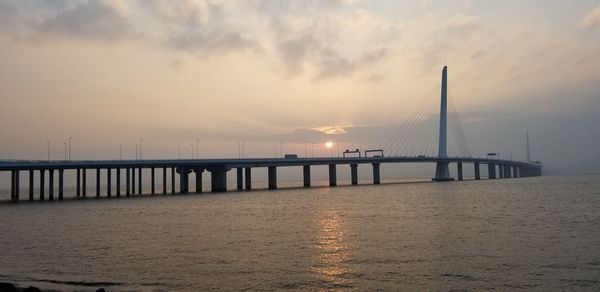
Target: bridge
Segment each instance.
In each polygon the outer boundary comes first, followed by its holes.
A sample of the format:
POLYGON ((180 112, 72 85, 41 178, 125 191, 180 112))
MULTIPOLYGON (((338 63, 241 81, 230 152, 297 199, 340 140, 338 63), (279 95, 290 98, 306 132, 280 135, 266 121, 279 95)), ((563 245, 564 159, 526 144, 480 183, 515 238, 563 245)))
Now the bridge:
MULTIPOLYGON (((54 200, 56 191, 57 199, 62 200, 64 196, 64 183, 65 171, 74 171, 76 175, 76 197, 87 197, 87 171, 95 172, 96 197, 102 196, 101 183, 106 181, 104 193, 107 197, 123 195, 123 185, 125 186, 124 195, 129 196, 142 193, 143 170, 150 170, 150 193, 189 193, 189 174, 194 173, 196 180, 194 192, 202 193, 202 173, 207 170, 211 174, 211 192, 227 192, 227 172, 235 169, 237 176, 237 190, 252 190, 252 168, 268 168, 268 189, 277 189, 277 168, 282 167, 303 167, 303 187, 311 187, 311 166, 328 165, 329 186, 337 186, 337 166, 350 166, 352 185, 358 185, 358 164, 371 164, 372 170, 373 184, 381 184, 380 165, 384 163, 435 163, 436 167, 433 181, 453 181, 449 169, 450 164, 456 164, 457 180, 463 180, 463 165, 472 164, 475 180, 481 180, 481 165, 487 165, 487 179, 542 176, 542 164, 538 162, 531 162, 528 155, 527 161, 516 161, 489 157, 479 158, 468 156, 456 156, 452 157, 447 154, 448 102, 447 67, 443 67, 440 91, 440 103, 438 145, 438 155, 376 155, 369 157, 308 157, 228 159, 144 160, 48 161, 20 160, 0 161, 0 171, 9 171, 11 175, 11 200, 20 201, 21 173, 29 174, 28 199, 35 200, 35 177, 37 172, 38 180, 39 200, 46 200, 46 178, 48 178, 48 200, 54 200), (162 170, 162 190, 156 190, 156 169, 162 170), (170 187, 167 179, 170 174, 170 187), (54 184, 57 179, 58 189, 54 184), (125 180, 122 184, 123 175, 123 171, 125 180)), ((399 143, 393 137, 391 144, 399 143)))

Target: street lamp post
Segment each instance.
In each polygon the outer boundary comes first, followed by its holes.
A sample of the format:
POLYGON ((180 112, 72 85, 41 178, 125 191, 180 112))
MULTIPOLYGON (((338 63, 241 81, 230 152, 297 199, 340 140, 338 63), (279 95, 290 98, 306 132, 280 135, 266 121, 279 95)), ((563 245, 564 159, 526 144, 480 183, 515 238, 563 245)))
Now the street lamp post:
POLYGON ((196 142, 196 159, 199 159, 199 153, 198 155, 199 150, 198 152, 198 146, 199 140, 194 141, 196 142))
POLYGON ((74 138, 71 136, 69 137, 68 138, 68 160, 71 160, 71 140, 74 138))
POLYGON ((191 148, 191 156, 193 160, 194 157, 194 144, 190 144, 191 148))
POLYGON ((134 142, 133 144, 135 145, 135 156, 136 154, 135 158, 137 161, 138 157, 138 143, 134 142))
POLYGON ((67 142, 64 142, 64 160, 67 160, 67 142))

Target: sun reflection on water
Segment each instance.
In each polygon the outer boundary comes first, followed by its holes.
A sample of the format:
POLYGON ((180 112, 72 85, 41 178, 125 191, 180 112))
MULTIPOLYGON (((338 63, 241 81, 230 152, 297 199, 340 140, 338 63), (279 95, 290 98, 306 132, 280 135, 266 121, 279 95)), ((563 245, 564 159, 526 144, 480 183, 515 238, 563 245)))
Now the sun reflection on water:
POLYGON ((312 267, 313 272, 318 276, 318 278, 326 283, 339 288, 347 288, 351 287, 351 279, 346 275, 350 272, 345 261, 349 259, 351 254, 347 244, 343 221, 335 210, 327 210, 319 221, 319 240, 318 245, 319 251, 318 256, 318 263, 312 267))

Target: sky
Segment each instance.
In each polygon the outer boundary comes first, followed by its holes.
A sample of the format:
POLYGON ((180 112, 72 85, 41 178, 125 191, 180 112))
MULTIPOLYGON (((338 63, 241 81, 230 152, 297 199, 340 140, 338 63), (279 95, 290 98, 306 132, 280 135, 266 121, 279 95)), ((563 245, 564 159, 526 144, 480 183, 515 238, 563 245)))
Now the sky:
POLYGON ((327 155, 332 152, 323 145, 330 140, 341 149, 382 147, 432 90, 439 87, 442 66, 449 67, 449 86, 472 156, 494 151, 520 160, 525 159, 525 131, 529 129, 533 159, 543 161, 548 171, 558 173, 600 172, 600 129, 600 2, 580 0, 483 1, 319 0, 183 0, 179 1, 141 0, 56 0, 50 1, 0 0, 0 159, 46 159, 48 143, 52 159, 64 159, 64 142, 71 136, 72 159, 102 159, 135 158, 135 144, 143 137, 143 158, 189 158, 194 154, 197 140, 199 157, 238 157, 242 140, 246 157, 265 157, 283 153, 327 155))

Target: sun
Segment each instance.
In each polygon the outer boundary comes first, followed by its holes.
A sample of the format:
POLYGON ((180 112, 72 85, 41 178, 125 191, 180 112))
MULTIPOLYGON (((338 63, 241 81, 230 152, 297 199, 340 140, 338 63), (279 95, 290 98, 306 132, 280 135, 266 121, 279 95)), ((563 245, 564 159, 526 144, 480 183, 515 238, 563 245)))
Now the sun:
POLYGON ((327 148, 332 148, 334 144, 332 143, 334 142, 326 142, 325 145, 327 148))

